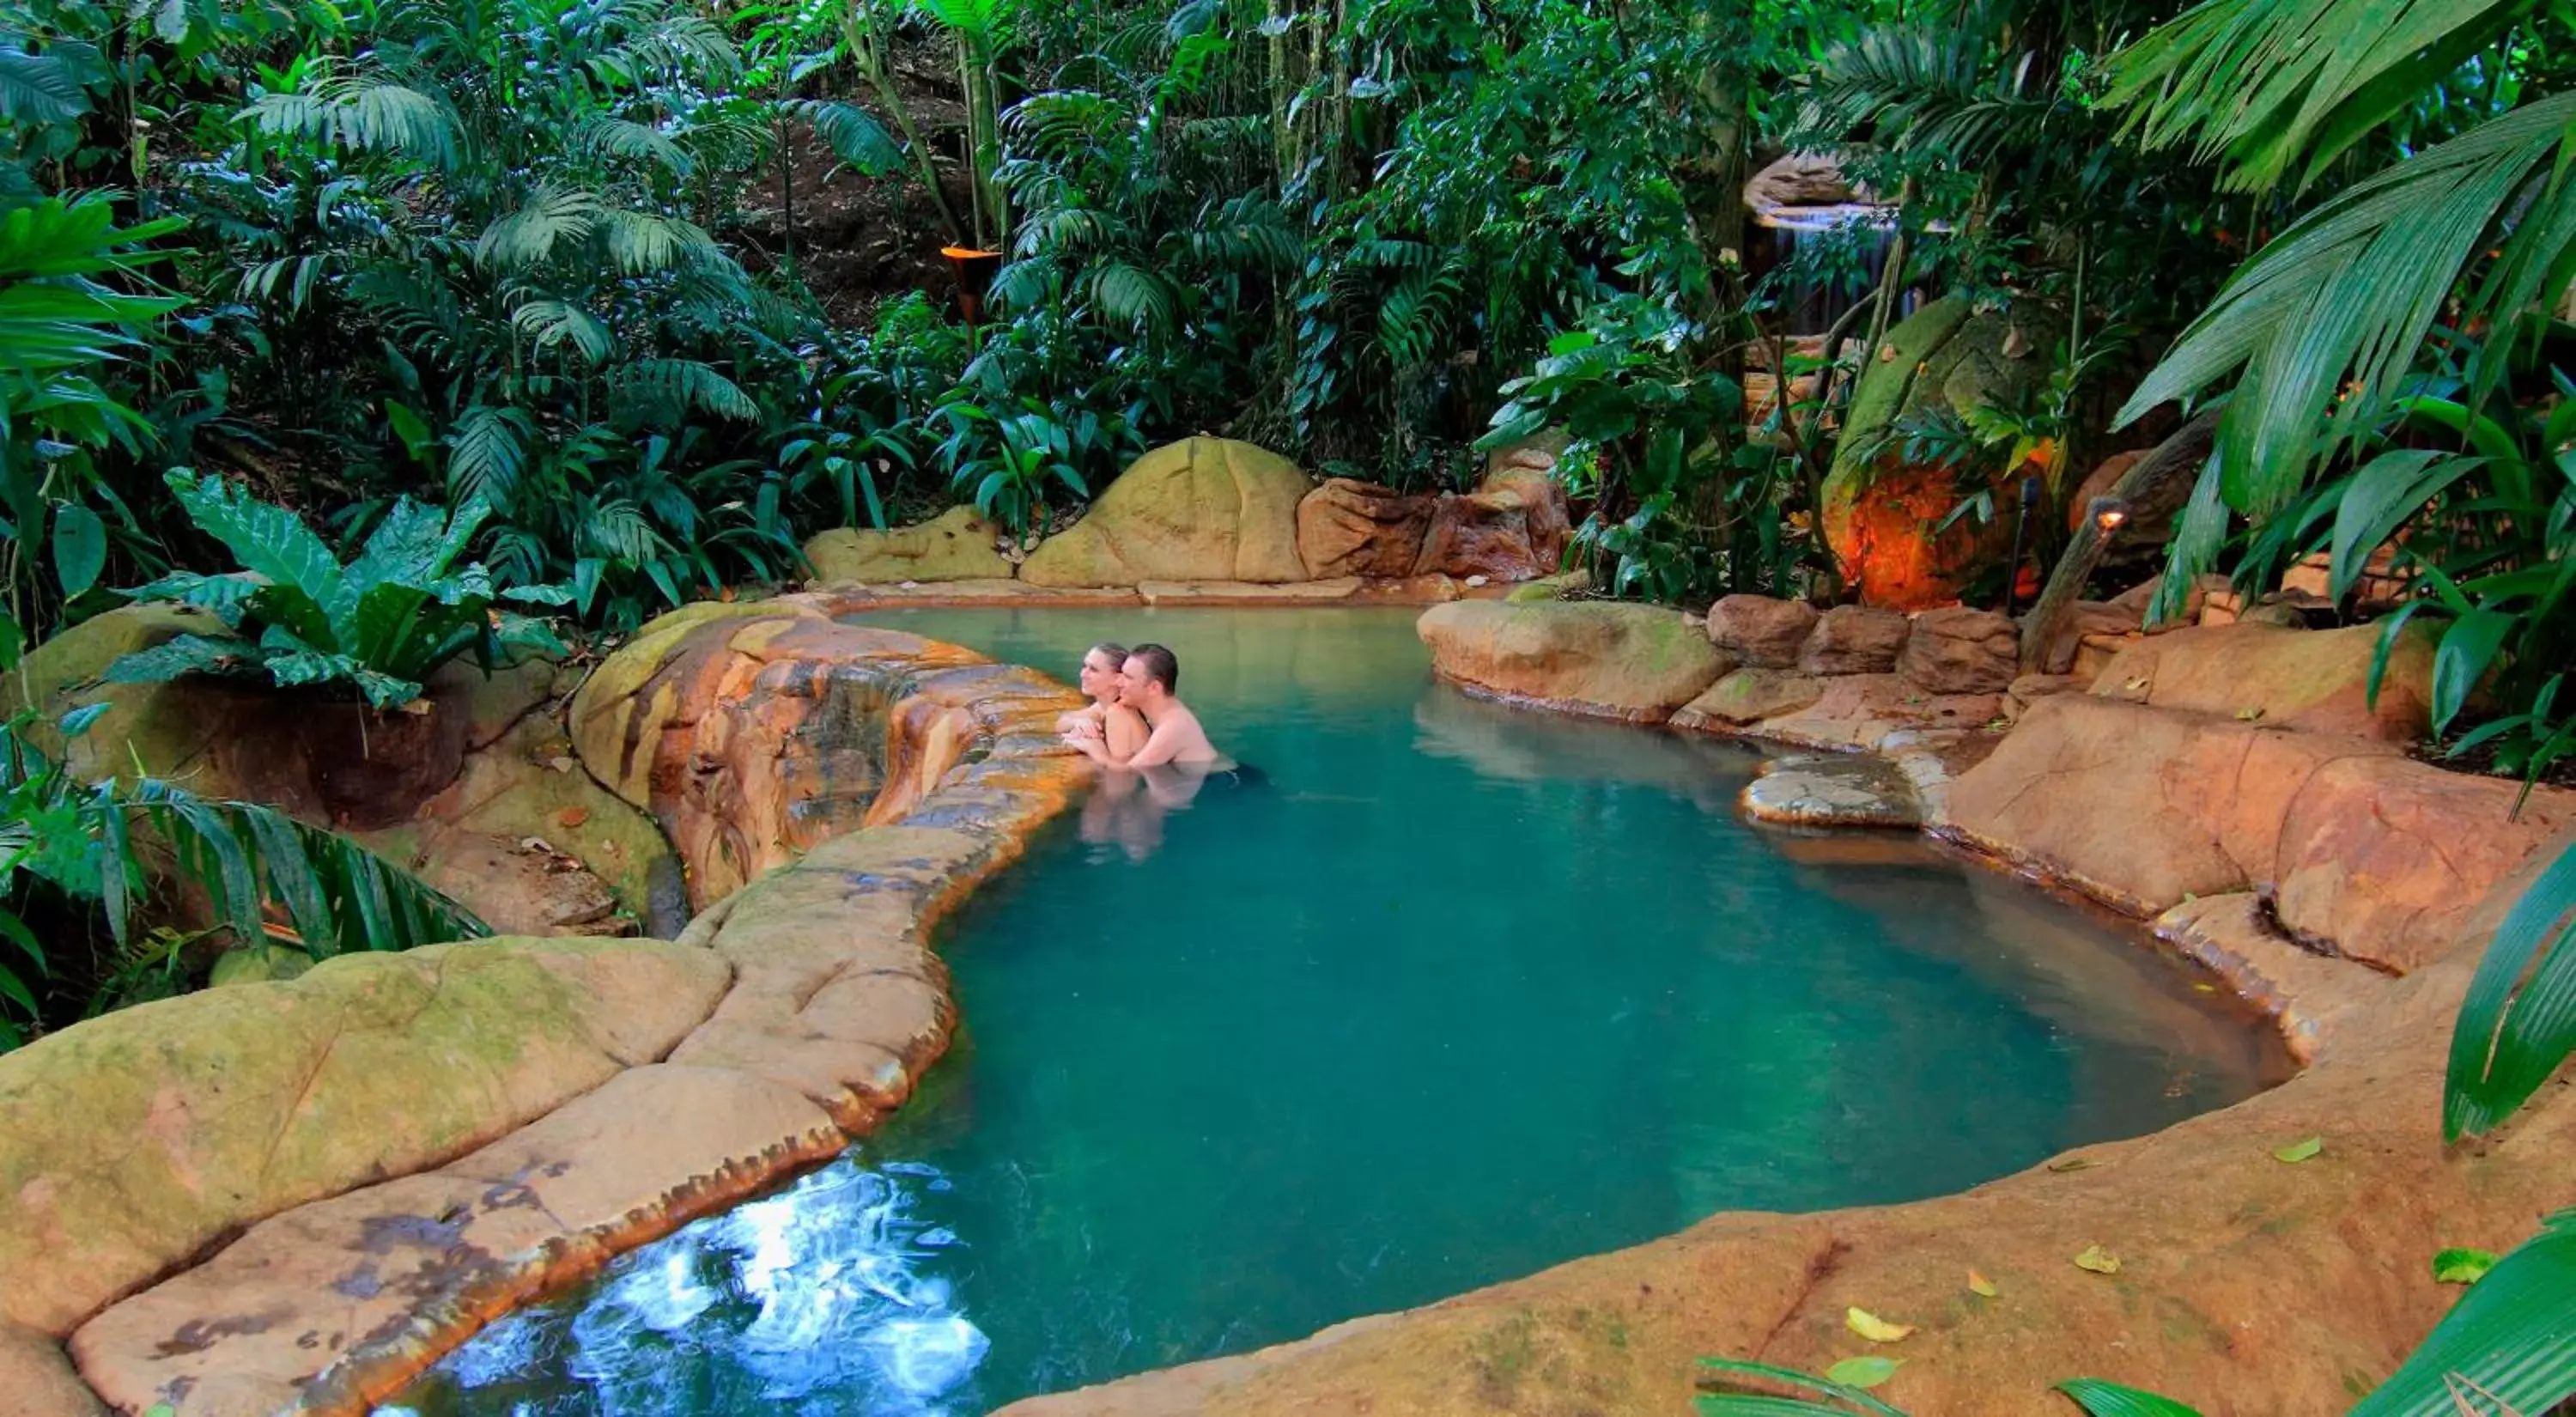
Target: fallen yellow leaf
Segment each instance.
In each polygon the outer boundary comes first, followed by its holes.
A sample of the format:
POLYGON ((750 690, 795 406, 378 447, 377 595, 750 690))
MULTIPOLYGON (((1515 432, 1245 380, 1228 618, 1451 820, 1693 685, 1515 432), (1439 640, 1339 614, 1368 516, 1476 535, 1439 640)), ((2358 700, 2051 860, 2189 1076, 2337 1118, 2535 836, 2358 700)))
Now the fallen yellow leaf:
POLYGON ((1902 1340, 1916 1331, 1915 1326, 1889 1323, 1861 1308, 1849 1307, 1846 1318, 1847 1327, 1855 1334, 1874 1343, 1892 1343, 1902 1340))
POLYGON ((2121 1261, 2097 1244, 2089 1247, 2072 1259, 2075 1265, 2086 1270, 2107 1275, 2118 1273, 2121 1261))
POLYGON ((1968 1272, 1967 1286, 1971 1291, 1981 1296, 1990 1298, 1998 1296, 1998 1288, 1993 1282, 1972 1267, 1968 1272))

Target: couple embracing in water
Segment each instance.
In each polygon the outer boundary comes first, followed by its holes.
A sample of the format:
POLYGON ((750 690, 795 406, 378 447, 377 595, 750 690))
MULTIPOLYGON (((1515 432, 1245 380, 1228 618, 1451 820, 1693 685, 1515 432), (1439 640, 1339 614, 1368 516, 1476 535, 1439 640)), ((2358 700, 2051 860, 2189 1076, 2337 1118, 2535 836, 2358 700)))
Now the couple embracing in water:
POLYGON ((1188 807, 1207 783, 1239 786, 1258 781, 1258 774, 1215 750, 1195 715, 1176 695, 1180 666, 1170 649, 1149 643, 1130 650, 1112 643, 1092 646, 1083 659, 1078 682, 1091 704, 1059 718, 1058 727, 1066 742, 1109 770, 1084 805, 1080 834, 1092 844, 1121 846, 1131 860, 1141 861, 1161 845, 1163 818, 1170 811, 1188 807))
POLYGON ((1085 708, 1062 715, 1057 725, 1066 742, 1107 768, 1143 770, 1169 765, 1201 775, 1235 766, 1214 749, 1194 713, 1177 697, 1178 662, 1171 650, 1156 644, 1142 644, 1131 650, 1115 644, 1094 645, 1083 658, 1079 676, 1080 690, 1093 701, 1085 708))

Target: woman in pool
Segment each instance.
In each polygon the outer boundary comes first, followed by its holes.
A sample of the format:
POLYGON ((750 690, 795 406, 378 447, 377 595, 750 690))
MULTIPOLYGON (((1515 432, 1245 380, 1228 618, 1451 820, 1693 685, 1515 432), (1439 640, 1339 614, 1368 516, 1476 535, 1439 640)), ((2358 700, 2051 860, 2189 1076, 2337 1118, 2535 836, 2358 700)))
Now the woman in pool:
POLYGON ((1059 716, 1058 730, 1070 738, 1097 740, 1116 761, 1131 757, 1145 745, 1150 731, 1141 713, 1121 702, 1121 670, 1129 652, 1122 646, 1105 642, 1089 649, 1083 657, 1078 676, 1079 688, 1092 701, 1087 707, 1059 716))

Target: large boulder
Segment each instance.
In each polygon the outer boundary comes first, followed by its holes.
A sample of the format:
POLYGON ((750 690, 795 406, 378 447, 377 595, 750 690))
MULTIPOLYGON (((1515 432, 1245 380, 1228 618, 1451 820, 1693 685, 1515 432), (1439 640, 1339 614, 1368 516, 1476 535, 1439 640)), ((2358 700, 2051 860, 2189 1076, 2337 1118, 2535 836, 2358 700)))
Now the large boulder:
POLYGON ((972 506, 958 506, 925 523, 892 530, 837 528, 818 533, 804 548, 819 584, 934 582, 1012 578, 1014 565, 996 547, 997 526, 981 517, 972 506))
POLYGON ((374 1179, 438 1164, 488 1142, 672 1047, 712 1011, 732 975, 720 955, 656 942, 496 940, 333 958, 290 982, 230 986, 117 1011, 0 1056, 0 1251, 0 1318, 53 1336, 258 1219, 374 1179))
POLYGON ((1826 676, 1892 673, 1913 628, 1910 620, 1900 613, 1860 606, 1837 606, 1821 615, 1798 652, 1797 667, 1806 674, 1826 676))
POLYGON ((2243 623, 2183 629, 2138 640, 2116 655, 2093 682, 2093 693, 2164 708, 2180 709, 2317 732, 2354 734, 2405 743, 2421 739, 2429 730, 2433 653, 2430 635, 2406 632, 2389 657, 2375 706, 2369 701, 2368 680, 2381 632, 2377 624, 2314 631, 2243 623))
POLYGON ((2011 532, 2010 484, 2022 469, 2007 469, 1993 483, 2002 514, 1982 525, 1963 517, 1937 535, 1934 530, 1975 487, 1962 488, 1957 470, 1947 465, 1911 463, 1904 455, 1900 421, 2013 401, 2047 377, 2054 324, 2045 309, 2030 301, 1999 310, 1977 310, 1960 297, 1932 301, 1888 331, 1858 380, 1824 487, 1823 531, 1847 579, 1867 604, 1910 610, 1956 601, 1979 565, 2001 559, 2011 532))
POLYGON ((1897 664, 1897 672, 1907 681, 1933 694, 1988 694, 2006 691, 2018 676, 2018 630, 2011 618, 1996 612, 1963 607, 1947 607, 1917 614, 1897 664))
POLYGON ((1713 603, 1705 623, 1712 642, 1747 666, 1758 668, 1786 668, 1796 664, 1801 650, 1819 618, 1819 611, 1808 603, 1752 594, 1730 594, 1713 603))
POLYGON ((1149 580, 1285 583, 1309 578, 1298 550, 1298 506, 1312 488, 1305 475, 1286 459, 1245 442, 1196 437, 1152 450, 1136 461, 1098 497, 1075 525, 1046 540, 1023 562, 1020 578, 1034 585, 1054 587, 1130 586, 1149 580))
POLYGON ((1398 578, 1413 574, 1433 512, 1434 497, 1402 494, 1390 488, 1345 478, 1330 478, 1305 496, 1297 509, 1297 544, 1307 574, 1318 581, 1350 576, 1398 578))
POLYGON ((1495 601, 1461 601, 1432 608, 1418 622, 1419 635, 1431 648, 1435 672, 1447 680, 1503 698, 1573 712, 1652 723, 1661 722, 1707 689, 1731 664, 1680 613, 1663 608, 1607 602, 1510 603, 1495 601))
POLYGON ((1414 570, 1416 574, 1443 574, 1460 579, 1481 575, 1495 582, 1519 582, 1537 578, 1558 570, 1571 527, 1564 490, 1546 471, 1507 463, 1490 474, 1474 493, 1442 495, 1434 508, 1414 570))
POLYGON ((2038 698, 1989 758, 1951 783, 1947 807, 1954 832, 2009 861, 2037 868, 2138 915, 2152 915, 2191 897, 2252 890, 2271 895, 2286 929, 2335 953, 2397 973, 2420 968, 2453 940, 2469 906, 2558 832, 2576 824, 2576 791, 2538 788, 2514 819, 2518 782, 2450 772, 2412 759, 2382 738, 2298 731, 2082 693, 2038 698))
POLYGON ((1747 666, 1724 675, 1675 714, 1672 721, 1677 726, 1721 731, 1792 713, 1815 704, 1824 696, 1825 680, 1792 670, 1747 666))
POLYGON ((1865 188, 1851 180, 1833 154, 1820 152, 1793 152, 1782 155, 1755 172, 1745 183, 1742 196, 1747 207, 1758 213, 1781 207, 1827 207, 1871 200, 1865 188))

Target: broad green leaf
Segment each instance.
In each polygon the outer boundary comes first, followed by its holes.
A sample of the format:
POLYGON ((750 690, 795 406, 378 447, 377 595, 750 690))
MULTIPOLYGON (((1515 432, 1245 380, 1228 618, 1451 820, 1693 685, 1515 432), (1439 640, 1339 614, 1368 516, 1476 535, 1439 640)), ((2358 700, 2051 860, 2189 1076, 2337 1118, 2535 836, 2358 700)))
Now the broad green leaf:
POLYGON ((76 708, 64 714, 59 721, 59 731, 66 740, 75 739, 83 735, 97 720, 115 705, 108 702, 100 702, 76 708))
POLYGON ((256 647, 245 641, 212 639, 185 633, 157 646, 118 657, 100 676, 108 683, 165 683, 191 673, 244 673, 256 668, 259 656, 256 647))
POLYGON ((2484 1277, 2498 1262, 2498 1257, 2490 1251, 2462 1247, 2441 1249, 2432 1260, 2432 1277, 2438 1282, 2447 1284, 2470 1285, 2484 1277))
POLYGON ((2340 601, 2358 577, 2370 556, 2402 525, 2451 483, 2481 464, 2481 459, 2457 457, 2434 450, 2399 449, 2382 454, 2358 470, 2338 502, 2332 539, 2330 598, 2340 601))
POLYGON ((2320 1137, 2313 1136, 2274 1149, 2272 1155, 2281 1162, 2295 1164, 2310 1160, 2322 1152, 2323 1145, 2320 1137))
POLYGON ((274 614, 301 638, 317 645, 330 643, 330 629, 325 608, 339 600, 342 569, 324 541, 293 512, 261 501, 220 476, 200 478, 186 469, 173 469, 165 479, 198 528, 225 546, 243 569, 269 582, 257 598, 263 614, 274 614))
POLYGON ((1772 1364, 1736 1359, 1702 1358, 1700 1367, 1731 1378, 1747 1378, 1780 1386, 1816 1392, 1837 1400, 1840 1405, 1824 1404, 1798 1398, 1782 1398, 1753 1395, 1710 1395, 1699 1397, 1700 1411, 1726 1417, 1786 1417, 1790 1414, 1825 1413, 1848 1417, 1852 1408, 1877 1417, 1907 1417, 1904 1413, 1858 1387, 1772 1364))
POLYGON ((105 524, 93 510, 76 502, 59 506, 54 515, 52 550, 55 568, 66 598, 80 595, 95 585, 105 565, 107 547, 105 524))
POLYGON ((2089 1247, 2074 1257, 2072 1262, 2078 1267, 2093 1272, 2107 1275, 2117 1273, 2122 1265, 2118 1258, 2097 1244, 2089 1247))
POLYGON ((2444 1100, 2444 1132, 2450 1140, 2483 1134, 2502 1122, 2538 1090, 2576 1048, 2576 921, 2576 846, 2571 846, 2545 867, 2512 906, 2484 953, 2456 1019, 2447 1070, 2444 1100))
POLYGON ((2349 1412, 2348 1417, 2413 1417, 2454 1411, 2449 1397, 2455 1380, 2468 1382, 2492 1399, 2524 1414, 2544 1414, 2576 1391, 2576 1209, 2552 1215, 2540 1233, 2507 1254, 2473 1285, 2400 1369, 2349 1412))
POLYGON ((2459 617, 2445 630, 2436 651, 2432 688, 2432 726, 2436 733, 2446 730, 2493 664, 2508 637, 2520 622, 2516 615, 2479 605, 2459 617))
POLYGON ((1830 1380, 1856 1388, 1867 1389, 1881 1386, 1893 1376, 1905 1360, 1880 1356, 1857 1356, 1841 1360, 1827 1368, 1825 1375, 1830 1380))
POLYGON ((1873 1343, 1894 1343, 1904 1339, 1916 1331, 1916 1326, 1888 1322, 1867 1311, 1857 1307, 1848 1307, 1846 1315, 1846 1326, 1853 1333, 1873 1343))
POLYGON ((2077 1377, 2057 1384, 2057 1390, 2072 1398, 2091 1417, 2201 1417, 2194 1409, 2178 1401, 2139 1389, 2099 1379, 2077 1377))

